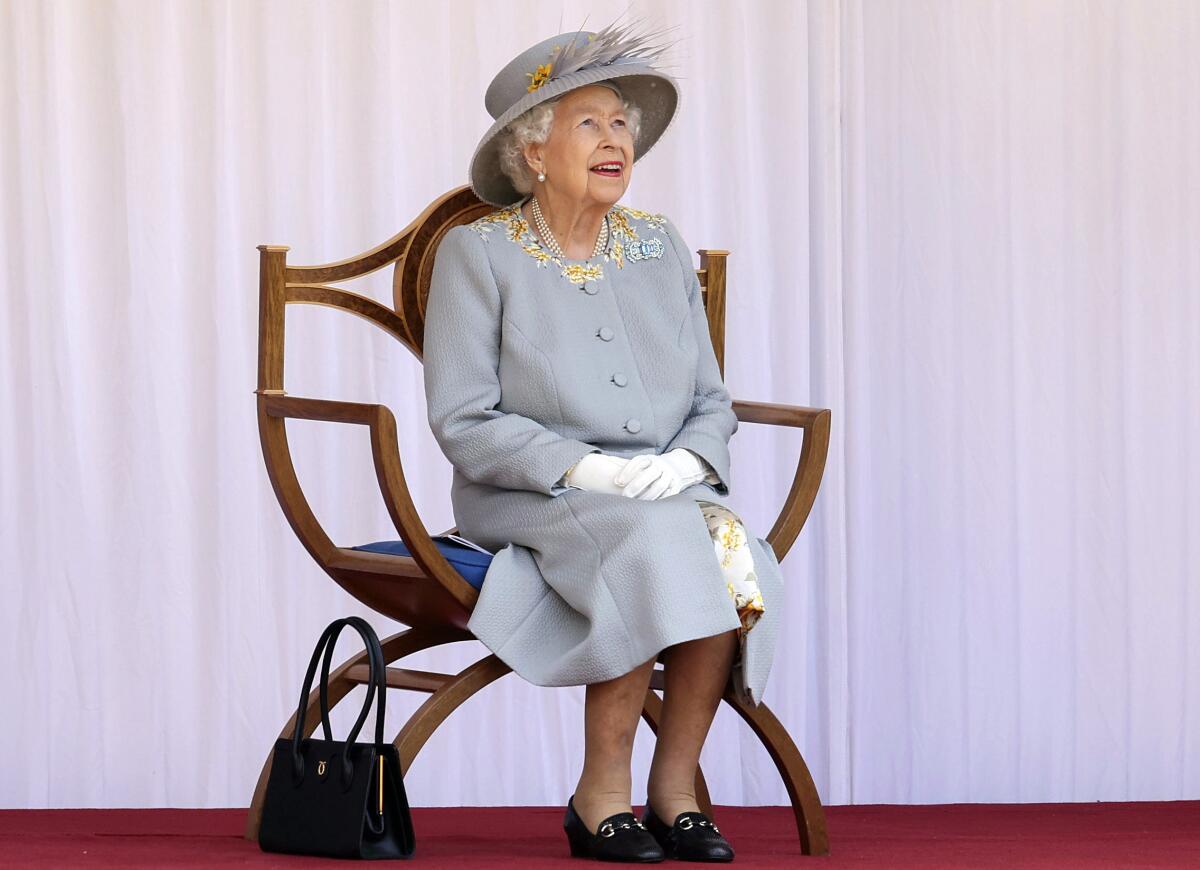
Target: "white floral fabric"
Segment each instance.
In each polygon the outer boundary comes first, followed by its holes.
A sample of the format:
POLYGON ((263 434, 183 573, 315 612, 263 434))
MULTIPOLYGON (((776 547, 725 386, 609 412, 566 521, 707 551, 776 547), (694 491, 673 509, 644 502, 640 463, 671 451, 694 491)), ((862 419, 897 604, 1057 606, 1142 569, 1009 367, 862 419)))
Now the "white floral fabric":
POLYGON ((705 500, 697 500, 710 532, 717 558, 725 577, 727 590, 736 608, 741 624, 738 629, 738 652, 733 666, 736 676, 741 666, 747 635, 766 610, 755 570, 754 559, 748 544, 748 534, 739 517, 725 505, 705 500))

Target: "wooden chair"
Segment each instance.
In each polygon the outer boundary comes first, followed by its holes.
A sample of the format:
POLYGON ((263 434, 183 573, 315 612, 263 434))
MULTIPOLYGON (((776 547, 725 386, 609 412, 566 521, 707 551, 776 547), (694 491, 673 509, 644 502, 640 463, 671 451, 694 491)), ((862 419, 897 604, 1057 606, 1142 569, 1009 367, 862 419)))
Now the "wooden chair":
MULTIPOLYGON (((386 664, 439 645, 473 639, 466 626, 479 593, 447 562, 418 514, 407 487, 398 448, 395 418, 386 406, 290 396, 283 390, 285 306, 294 303, 322 305, 348 311, 384 329, 421 359, 423 318, 437 245, 448 230, 492 211, 465 185, 437 198, 411 225, 390 240, 356 257, 327 265, 293 266, 286 264, 287 246, 260 245, 260 307, 257 406, 260 438, 267 470, 282 510, 305 548, 332 579, 365 605, 410 627, 383 641, 386 664), (288 418, 369 426, 374 463, 382 495, 395 527, 412 556, 389 555, 337 546, 323 530, 299 485, 289 449, 286 424, 288 418), (391 265, 394 308, 333 285, 391 265)), ((795 479, 767 539, 781 561, 802 529, 816 497, 826 461, 831 411, 761 402, 734 401, 739 421, 801 428, 805 432, 795 479)), ((405 772, 436 728, 466 700, 511 670, 494 655, 487 655, 455 675, 392 667, 387 670, 387 687, 429 694, 394 739, 405 772)), ((760 738, 780 772, 790 796, 803 853, 824 855, 828 850, 823 807, 804 760, 786 730, 766 706, 748 707, 728 687, 724 698, 760 738)), ((700 250, 700 275, 714 348, 723 373, 726 250, 700 250)), ((330 677, 330 704, 335 705, 369 676, 365 652, 346 660, 330 677)), ((271 760, 269 753, 254 794, 244 836, 256 840, 271 760)), ((662 669, 654 672, 642 716, 655 731, 661 711, 662 669)), ((313 690, 305 723, 306 736, 317 728, 319 698, 313 690)), ((712 811, 702 771, 697 773, 697 797, 704 812, 712 811)), ((281 735, 291 735, 295 715, 282 726, 281 735)))

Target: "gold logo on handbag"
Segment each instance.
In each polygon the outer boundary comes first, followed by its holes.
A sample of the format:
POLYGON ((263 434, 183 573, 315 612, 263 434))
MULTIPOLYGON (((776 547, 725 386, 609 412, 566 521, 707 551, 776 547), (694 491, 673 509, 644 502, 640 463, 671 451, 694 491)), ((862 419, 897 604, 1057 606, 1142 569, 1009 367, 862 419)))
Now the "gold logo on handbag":
POLYGON ((326 771, 326 760, 319 760, 318 765, 317 771, 319 776, 324 776, 326 771))

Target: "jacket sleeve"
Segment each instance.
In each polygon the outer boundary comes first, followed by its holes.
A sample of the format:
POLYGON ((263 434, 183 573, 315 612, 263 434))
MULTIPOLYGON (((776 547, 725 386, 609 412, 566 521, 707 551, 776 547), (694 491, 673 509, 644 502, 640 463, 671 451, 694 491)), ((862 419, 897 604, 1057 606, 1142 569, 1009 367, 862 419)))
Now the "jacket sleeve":
POLYGON ((461 474, 473 481, 507 489, 523 489, 556 496, 568 491, 562 480, 566 470, 587 453, 600 451, 598 447, 558 434, 534 419, 496 409, 502 397, 498 373, 501 335, 502 304, 483 240, 468 226, 455 226, 445 235, 436 252, 424 322, 424 381, 429 425, 443 453, 461 474))
POLYGON ((703 482, 715 484, 720 482, 720 478, 716 473, 709 462, 693 450, 693 455, 696 455, 705 472, 703 482))
POLYGON ((713 471, 704 481, 720 495, 728 495, 730 491, 730 457, 728 442, 738 427, 738 420, 732 408, 732 399, 724 384, 712 344, 699 279, 693 265, 690 251, 673 223, 665 218, 668 235, 681 269, 690 307, 690 325, 699 349, 697 364, 695 389, 689 414, 678 432, 667 446, 666 450, 682 447, 690 449, 706 461, 713 471))

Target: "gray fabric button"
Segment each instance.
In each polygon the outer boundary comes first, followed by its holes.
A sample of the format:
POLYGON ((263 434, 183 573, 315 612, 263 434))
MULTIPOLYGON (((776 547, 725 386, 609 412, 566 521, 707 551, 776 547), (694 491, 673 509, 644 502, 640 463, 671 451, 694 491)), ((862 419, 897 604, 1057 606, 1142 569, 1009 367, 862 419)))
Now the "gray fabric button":
POLYGON ((621 388, 627 385, 627 376, 622 372, 615 372, 612 377, 612 382, 621 388))
POLYGON ((605 341, 611 341, 614 336, 614 332, 609 326, 603 326, 598 331, 598 336, 605 341))
POLYGON ((631 433, 638 433, 641 429, 641 424, 639 420, 635 418, 631 418, 626 421, 625 426, 626 430, 631 433))
POLYGON ((590 295, 594 295, 598 292, 598 288, 593 284, 585 284, 582 288, 586 293, 590 295))

